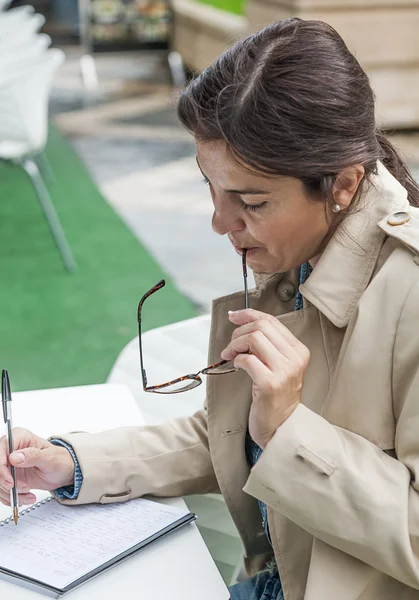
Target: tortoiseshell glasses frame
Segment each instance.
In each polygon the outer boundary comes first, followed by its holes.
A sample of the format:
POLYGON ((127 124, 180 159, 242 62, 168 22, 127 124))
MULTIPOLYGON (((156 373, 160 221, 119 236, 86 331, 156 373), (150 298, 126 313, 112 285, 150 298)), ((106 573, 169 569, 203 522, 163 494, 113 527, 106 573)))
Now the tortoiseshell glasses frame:
MULTIPOLYGON (((193 389, 202 383, 202 379, 199 375, 220 375, 235 372, 238 370, 231 361, 222 360, 214 365, 211 365, 196 373, 186 375, 165 383, 152 386, 147 386, 147 379, 143 357, 141 328, 142 308, 146 299, 165 286, 165 279, 162 279, 141 298, 138 307, 138 314, 137 318, 138 324, 138 336, 139 342, 140 364, 144 391, 163 394, 180 393, 193 389)), ((248 308, 248 292, 247 279, 246 250, 244 250, 242 256, 242 263, 244 283, 245 303, 245 308, 248 308)))

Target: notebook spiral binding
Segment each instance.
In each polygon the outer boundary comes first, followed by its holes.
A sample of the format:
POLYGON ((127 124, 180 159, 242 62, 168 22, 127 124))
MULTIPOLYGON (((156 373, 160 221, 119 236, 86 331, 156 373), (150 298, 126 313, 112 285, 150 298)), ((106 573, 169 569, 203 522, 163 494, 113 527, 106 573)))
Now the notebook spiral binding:
MULTIPOLYGON (((42 505, 47 503, 54 499, 53 495, 48 497, 42 500, 31 505, 26 508, 19 511, 19 518, 24 516, 25 514, 29 513, 42 505)), ((0 522, 0 527, 2 527, 8 524, 13 521, 13 516, 11 516, 6 519, 1 521, 0 522)))

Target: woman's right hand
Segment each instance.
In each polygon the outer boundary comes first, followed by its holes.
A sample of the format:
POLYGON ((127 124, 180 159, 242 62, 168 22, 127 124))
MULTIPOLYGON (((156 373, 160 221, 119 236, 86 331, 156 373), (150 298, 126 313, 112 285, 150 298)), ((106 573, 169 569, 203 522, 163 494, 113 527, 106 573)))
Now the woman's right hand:
MULTIPOLYGON (((48 441, 35 435, 27 429, 15 428, 13 434, 14 451, 10 456, 10 464, 15 467, 15 471, 17 482, 19 505, 35 503, 37 497, 29 491, 32 489, 53 490, 66 485, 72 485, 74 480, 74 461, 66 448, 52 444, 48 441)), ((9 466, 6 436, 0 438, 0 502, 10 506, 10 491, 13 486, 13 480, 9 466)))

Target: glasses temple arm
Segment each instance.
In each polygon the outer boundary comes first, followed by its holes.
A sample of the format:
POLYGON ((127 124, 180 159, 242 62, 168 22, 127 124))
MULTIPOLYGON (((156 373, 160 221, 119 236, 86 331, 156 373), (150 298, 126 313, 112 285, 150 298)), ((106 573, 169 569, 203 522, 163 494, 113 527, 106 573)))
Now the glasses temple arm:
POLYGON ((141 299, 138 306, 137 318, 138 324, 139 349, 140 355, 140 364, 143 383, 143 388, 145 389, 147 385, 147 381, 146 372, 143 363, 142 340, 141 330, 141 326, 142 308, 144 303, 146 299, 159 290, 165 286, 165 281, 166 280, 162 279, 145 294, 141 299))
POLYGON ((143 363, 142 339, 141 330, 141 318, 139 318, 138 323, 138 331, 139 345, 140 361, 140 365, 143 383, 143 388, 147 388, 147 378, 145 369, 143 363))
POLYGON ((242 263, 243 273, 244 283, 245 303, 245 309, 249 309, 248 290, 247 274, 247 270, 246 257, 247 249, 244 249, 242 255, 242 263))

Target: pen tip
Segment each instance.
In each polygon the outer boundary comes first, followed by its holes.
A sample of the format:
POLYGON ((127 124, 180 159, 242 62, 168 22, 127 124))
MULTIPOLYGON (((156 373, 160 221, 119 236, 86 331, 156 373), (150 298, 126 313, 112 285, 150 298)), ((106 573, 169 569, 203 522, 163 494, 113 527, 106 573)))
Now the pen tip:
POLYGON ((16 507, 14 507, 13 512, 13 519, 16 526, 18 523, 18 517, 19 519, 18 512, 18 508, 16 507))

